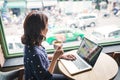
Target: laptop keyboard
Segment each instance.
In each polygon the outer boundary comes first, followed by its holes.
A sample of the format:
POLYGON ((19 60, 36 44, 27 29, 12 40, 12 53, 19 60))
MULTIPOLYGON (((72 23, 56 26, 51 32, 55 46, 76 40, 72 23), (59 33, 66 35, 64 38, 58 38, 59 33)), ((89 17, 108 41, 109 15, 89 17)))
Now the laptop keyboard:
POLYGON ((76 57, 76 60, 71 61, 76 65, 76 67, 79 69, 87 68, 89 66, 83 62, 79 57, 76 57))

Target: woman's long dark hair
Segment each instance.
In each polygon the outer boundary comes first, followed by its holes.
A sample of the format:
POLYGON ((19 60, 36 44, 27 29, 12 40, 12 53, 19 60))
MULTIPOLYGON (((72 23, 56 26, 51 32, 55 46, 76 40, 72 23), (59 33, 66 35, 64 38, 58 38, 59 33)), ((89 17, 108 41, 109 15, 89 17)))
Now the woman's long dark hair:
POLYGON ((22 37, 21 38, 21 42, 26 45, 40 45, 42 41, 44 38, 44 37, 41 33, 41 31, 45 29, 48 22, 48 17, 44 14, 37 11, 33 11, 31 12, 26 16, 23 27, 24 29, 24 33, 22 37))

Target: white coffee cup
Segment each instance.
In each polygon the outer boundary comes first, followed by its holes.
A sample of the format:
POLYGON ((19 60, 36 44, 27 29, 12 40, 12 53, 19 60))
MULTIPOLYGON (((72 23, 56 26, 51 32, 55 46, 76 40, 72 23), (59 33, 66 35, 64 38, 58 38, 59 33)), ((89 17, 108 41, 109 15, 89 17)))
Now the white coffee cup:
POLYGON ((62 48, 63 44, 62 41, 55 41, 53 45, 54 49, 56 49, 61 46, 62 48))

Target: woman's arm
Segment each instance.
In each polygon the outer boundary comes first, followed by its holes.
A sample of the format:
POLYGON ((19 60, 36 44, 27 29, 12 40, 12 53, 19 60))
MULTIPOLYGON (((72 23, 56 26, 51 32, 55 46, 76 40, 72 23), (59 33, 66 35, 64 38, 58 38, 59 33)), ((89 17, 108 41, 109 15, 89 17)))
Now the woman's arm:
POLYGON ((48 69, 48 71, 52 74, 53 74, 55 67, 55 66, 57 62, 57 60, 56 59, 52 59, 52 60, 48 69))
POLYGON ((59 58, 70 60, 75 60, 77 58, 72 54, 66 54, 62 55, 63 53, 63 51, 59 50, 61 51, 57 51, 53 54, 48 55, 49 60, 52 60, 48 69, 48 70, 52 75, 53 72, 58 59, 59 58))
POLYGON ((51 61, 53 57, 54 54, 48 54, 48 59, 51 61))
MULTIPOLYGON (((75 60, 76 59, 75 55, 68 53, 70 54, 64 54, 58 58, 70 60, 75 60)), ((48 59, 51 60, 52 60, 54 54, 48 54, 48 59)))
POLYGON ((55 68, 55 66, 59 57, 63 54, 63 50, 59 49, 57 49, 54 53, 53 58, 51 55, 52 59, 52 60, 48 69, 48 70, 52 75, 55 68))

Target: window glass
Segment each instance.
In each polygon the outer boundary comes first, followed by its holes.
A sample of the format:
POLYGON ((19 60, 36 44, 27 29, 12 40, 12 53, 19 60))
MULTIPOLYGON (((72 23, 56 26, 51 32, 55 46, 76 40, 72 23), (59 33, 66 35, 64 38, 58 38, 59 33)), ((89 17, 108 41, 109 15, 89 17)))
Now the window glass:
POLYGON ((107 43, 104 45, 110 45, 110 43, 114 42, 115 45, 115 41, 120 41, 120 1, 118 0, 114 1, 116 0, 0 0, 0 11, 3 28, 2 28, 5 39, 4 43, 5 42, 8 52, 7 54, 22 54, 24 45, 21 42, 21 37, 23 33, 23 23, 26 16, 30 11, 35 10, 41 11, 45 13, 48 16, 49 20, 48 26, 49 30, 45 41, 43 41, 43 45, 47 50, 48 52, 54 50, 53 47, 53 43, 56 39, 57 40, 63 41, 63 48, 66 50, 72 49, 76 48, 77 45, 78 47, 83 37, 86 37, 92 40, 101 44, 103 43, 107 43))

